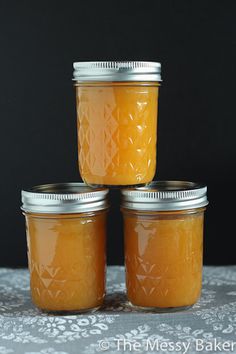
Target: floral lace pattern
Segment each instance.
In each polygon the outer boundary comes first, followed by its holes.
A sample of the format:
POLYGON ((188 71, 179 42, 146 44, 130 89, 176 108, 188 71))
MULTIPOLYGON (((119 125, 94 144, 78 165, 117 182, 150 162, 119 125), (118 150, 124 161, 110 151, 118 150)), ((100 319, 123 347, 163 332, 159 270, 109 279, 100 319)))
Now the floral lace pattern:
MULTIPOLYGON (((205 343, 215 340, 220 342, 227 341, 235 342, 236 334, 236 266, 224 267, 204 267, 202 297, 191 309, 181 312, 161 314, 152 314, 138 311, 129 307, 126 301, 125 290, 124 267, 114 267, 108 267, 107 278, 107 295, 103 307, 98 312, 78 315, 60 316, 49 315, 42 313, 32 305, 29 290, 29 276, 27 270, 0 269, 0 354, 76 354, 81 353, 90 354, 102 352, 107 353, 118 353, 118 343, 126 342, 130 345, 139 342, 144 353, 154 353, 153 348, 144 348, 147 341, 170 344, 183 342, 189 345, 187 353, 197 353, 193 346, 194 342, 199 339, 205 343)), ((132 352, 131 347, 120 347, 120 352, 127 353, 132 352)), ((159 353, 176 353, 181 351, 177 350, 165 350, 159 349, 159 353)), ((236 353, 236 346, 230 352, 236 353)))

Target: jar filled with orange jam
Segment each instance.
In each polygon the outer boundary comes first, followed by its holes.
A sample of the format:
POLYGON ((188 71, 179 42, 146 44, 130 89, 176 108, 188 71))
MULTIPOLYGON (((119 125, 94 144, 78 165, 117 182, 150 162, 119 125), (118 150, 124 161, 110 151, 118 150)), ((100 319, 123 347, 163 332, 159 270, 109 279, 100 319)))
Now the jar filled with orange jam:
POLYGON ((65 184, 52 184, 36 186, 28 190, 22 190, 22 207, 26 220, 26 227, 30 276, 31 293, 34 304, 43 311, 60 313, 73 312, 77 313, 97 309, 102 305, 105 292, 106 246, 106 216, 108 207, 107 200, 108 189, 92 189, 81 183, 67 183, 65 184))
POLYGON ((197 183, 182 181, 160 181, 151 183, 148 187, 122 190, 122 208, 124 219, 125 253, 127 297, 130 304, 135 307, 147 310, 161 312, 187 308, 197 302, 200 296, 202 283, 203 246, 203 231, 204 211, 207 204, 206 187, 197 183))
POLYGON ((76 90, 76 95, 78 138, 78 154, 80 175, 85 183, 92 186, 107 186, 112 187, 145 185, 153 180, 156 170, 157 119, 159 86, 161 79, 160 73, 161 69, 160 63, 152 62, 76 62, 74 66, 74 78, 76 90))

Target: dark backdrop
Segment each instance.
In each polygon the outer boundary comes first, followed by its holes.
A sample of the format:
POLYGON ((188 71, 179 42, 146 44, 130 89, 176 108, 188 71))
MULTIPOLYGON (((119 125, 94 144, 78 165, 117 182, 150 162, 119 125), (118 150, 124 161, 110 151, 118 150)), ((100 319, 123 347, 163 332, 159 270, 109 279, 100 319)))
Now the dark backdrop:
MULTIPOLYGON (((173 1, 112 1, 108 2, 79 0, 73 1, 0 1, 0 167, 0 266, 26 266, 26 249, 24 219, 20 212, 20 191, 23 187, 44 183, 80 180, 77 164, 76 118, 74 90, 72 84, 72 62, 82 60, 148 60, 161 61, 163 82, 160 93, 158 155, 158 178, 163 179, 184 179, 205 182, 208 186, 209 206, 206 214, 205 235, 205 264, 236 264, 235 247, 236 216, 234 204, 235 194, 236 118, 235 114, 236 8, 236 1, 179 0, 173 1)), ((110 216, 108 239, 108 263, 119 264, 123 262, 122 224, 119 209, 119 191, 112 191, 113 203, 110 216)))

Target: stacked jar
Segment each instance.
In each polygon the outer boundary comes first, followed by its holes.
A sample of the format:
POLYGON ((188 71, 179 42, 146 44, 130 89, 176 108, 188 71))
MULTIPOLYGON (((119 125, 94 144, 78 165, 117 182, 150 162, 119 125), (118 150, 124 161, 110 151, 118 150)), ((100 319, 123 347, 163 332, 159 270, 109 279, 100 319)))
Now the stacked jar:
POLYGON ((125 256, 127 294, 128 306, 154 311, 165 311, 180 309, 193 305, 200 296, 202 271, 203 222, 204 211, 207 204, 206 186, 197 183, 180 181, 162 181, 152 182, 156 172, 158 99, 161 76, 161 64, 154 62, 74 62, 74 77, 76 92, 79 170, 84 183, 70 183, 38 186, 22 191, 23 209, 26 216, 29 264, 31 275, 31 290, 34 303, 43 310, 64 312, 69 311, 78 312, 97 309, 101 306, 105 293, 105 244, 106 226, 105 222, 108 206, 107 198, 108 188, 121 188, 122 198, 121 208, 124 218, 125 256))

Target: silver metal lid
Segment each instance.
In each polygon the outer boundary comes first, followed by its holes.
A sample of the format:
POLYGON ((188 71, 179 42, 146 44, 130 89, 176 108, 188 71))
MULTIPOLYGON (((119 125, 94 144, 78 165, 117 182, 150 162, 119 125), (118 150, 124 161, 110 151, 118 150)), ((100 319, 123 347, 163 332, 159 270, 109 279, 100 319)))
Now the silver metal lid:
POLYGON ((35 186, 29 189, 22 190, 22 205, 21 209, 26 212, 39 213, 63 214, 74 213, 78 213, 105 209, 108 207, 108 203, 107 199, 108 189, 93 189, 87 186, 83 183, 59 183, 55 184, 48 184, 35 186))
POLYGON ((158 181, 150 183, 148 186, 134 189, 126 189, 122 190, 122 207, 129 209, 133 209, 147 211, 170 211, 183 210, 195 208, 200 208, 205 206, 208 204, 207 195, 207 186, 198 183, 185 181, 158 181))
POLYGON ((74 69, 73 76, 73 80, 80 82, 95 81, 144 81, 157 82, 161 81, 161 64, 157 62, 133 61, 99 61, 95 62, 75 62, 73 65, 74 69))

